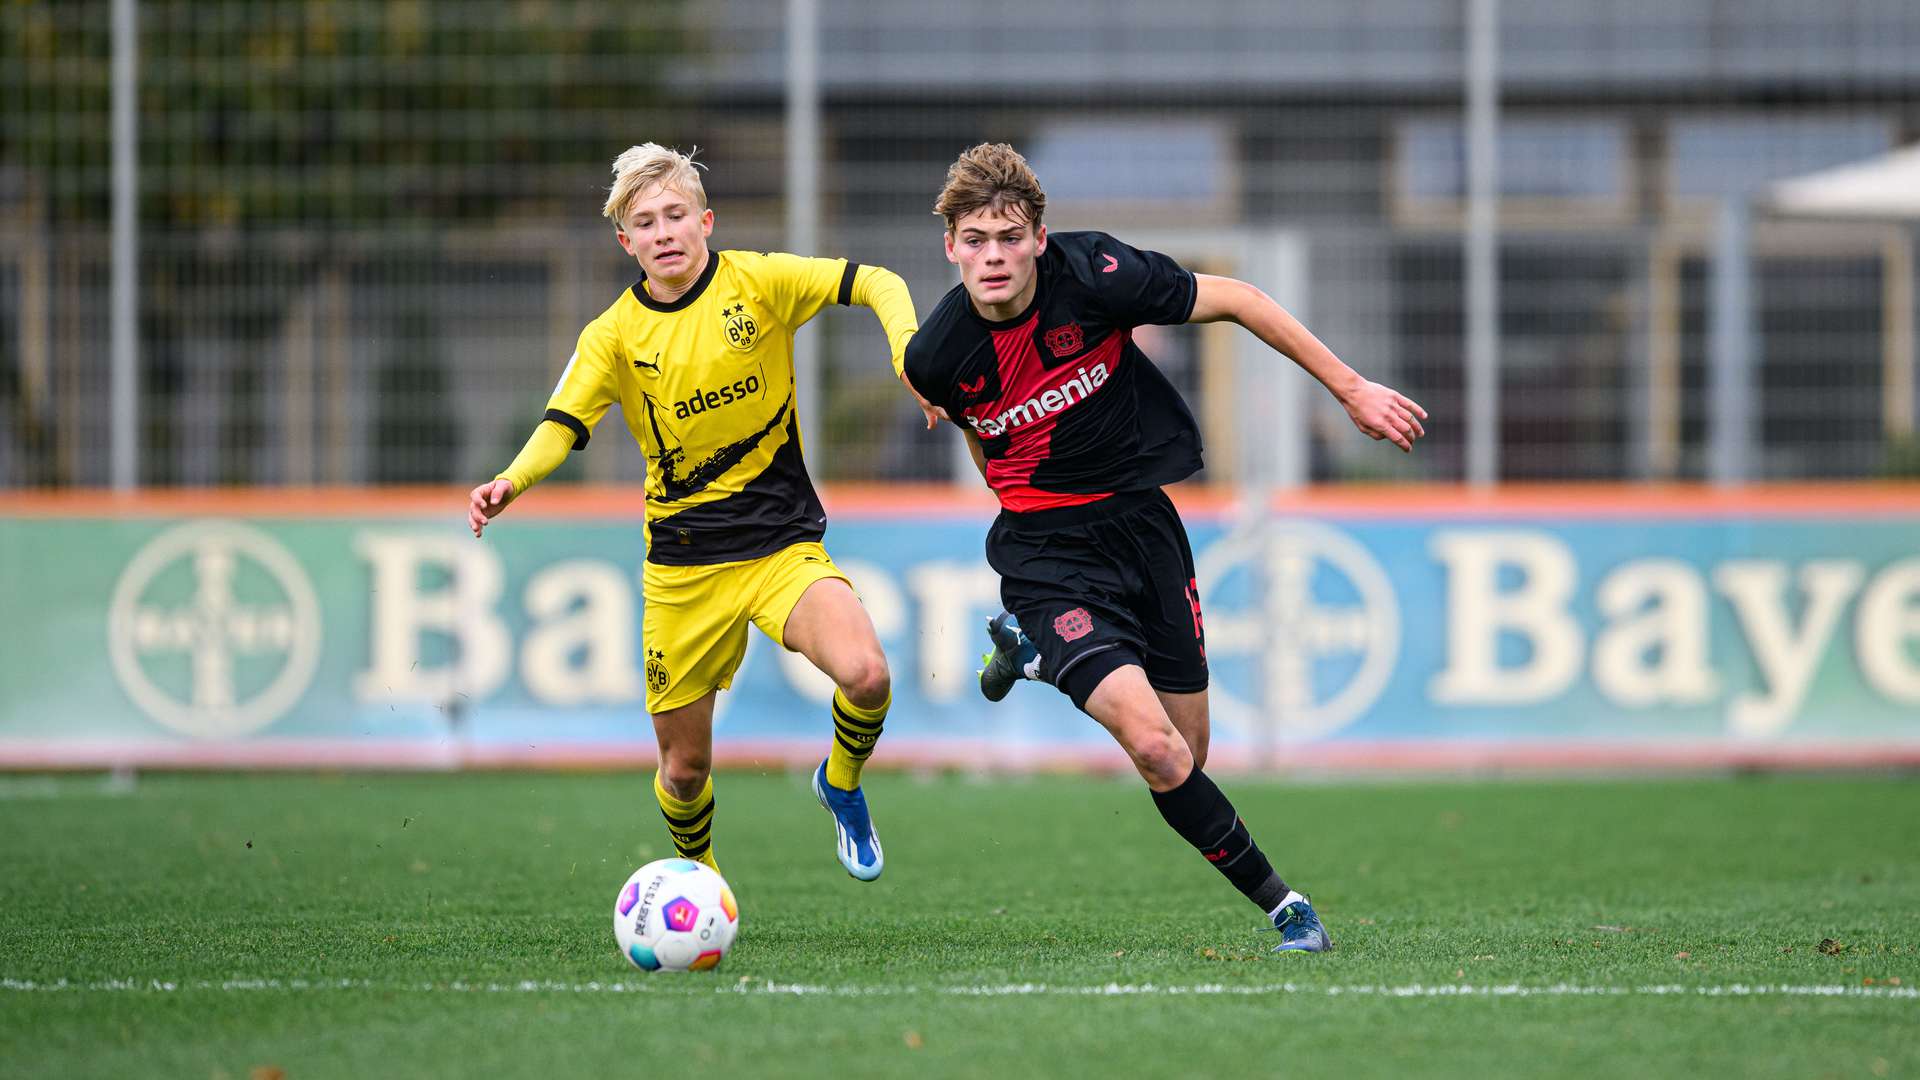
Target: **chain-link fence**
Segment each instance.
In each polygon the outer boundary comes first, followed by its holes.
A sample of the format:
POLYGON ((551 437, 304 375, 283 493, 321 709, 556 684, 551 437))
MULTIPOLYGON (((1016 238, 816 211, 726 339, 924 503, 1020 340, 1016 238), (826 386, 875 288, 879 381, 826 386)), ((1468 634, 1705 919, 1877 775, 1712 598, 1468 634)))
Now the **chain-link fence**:
MULTIPOLYGON (((744 0, 610 5, 572 0, 138 0, 140 481, 151 485, 462 482, 492 474, 529 431, 577 332, 634 273, 597 216, 612 156, 643 139, 702 149, 721 247, 783 246, 784 6, 744 0)), ((1404 0, 1335 6, 1304 0, 952 5, 825 0, 821 5, 821 251, 893 267, 909 280, 923 313, 953 281, 929 206, 949 160, 972 141, 1004 138, 1025 150, 1051 192, 1051 224, 1193 240, 1179 255, 1202 270, 1253 274, 1247 238, 1288 237, 1305 251, 1305 275, 1287 290, 1337 353, 1428 406, 1430 440, 1411 460, 1380 452, 1317 393, 1308 431, 1311 478, 1459 480, 1464 474, 1463 5, 1404 0)), ((1904 0, 1828 3, 1507 4, 1501 27, 1500 474, 1514 480, 1700 478, 1706 470, 1707 280, 1715 203, 1731 191, 1875 155, 1920 137, 1920 8, 1904 0)), ((110 0, 0 4, 0 486, 98 485, 109 481, 107 302, 110 260, 110 0)), ((1778 219, 1762 213, 1755 227, 1757 478, 1855 477, 1913 468, 1914 234, 1909 224, 1778 219)), ((956 468, 948 437, 927 437, 890 377, 877 324, 857 310, 821 317, 820 431, 808 432, 813 471, 826 480, 941 479, 956 468)), ((1263 373, 1219 365, 1219 336, 1178 328, 1156 344, 1209 427, 1213 479, 1236 474, 1235 403, 1263 373)), ((602 439, 561 477, 632 480, 645 468, 635 448, 602 439)))

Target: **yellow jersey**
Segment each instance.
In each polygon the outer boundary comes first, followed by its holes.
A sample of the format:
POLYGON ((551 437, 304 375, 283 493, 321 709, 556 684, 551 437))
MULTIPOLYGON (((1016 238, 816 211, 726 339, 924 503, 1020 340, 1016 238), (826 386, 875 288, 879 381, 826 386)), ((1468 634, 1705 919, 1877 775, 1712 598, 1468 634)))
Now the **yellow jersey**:
MULTIPOLYGON (((687 293, 667 303, 655 299, 640 280, 586 327, 547 405, 544 419, 570 431, 574 450, 583 449, 609 407, 618 402, 629 430, 647 457, 646 514, 648 560, 669 566, 745 561, 824 536, 825 514, 804 465, 795 396, 793 345, 795 331, 829 303, 872 306, 887 329, 896 373, 915 327, 911 298, 896 274, 845 260, 727 250, 711 252, 705 269, 687 293)), ((552 468, 550 464, 531 477, 508 471, 518 493, 552 468)))

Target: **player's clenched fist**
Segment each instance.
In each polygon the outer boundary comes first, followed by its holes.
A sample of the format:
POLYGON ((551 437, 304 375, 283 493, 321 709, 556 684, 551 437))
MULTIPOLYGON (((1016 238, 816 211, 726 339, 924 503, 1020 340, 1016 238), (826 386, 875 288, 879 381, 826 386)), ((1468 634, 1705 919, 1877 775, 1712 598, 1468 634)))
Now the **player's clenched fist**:
POLYGON ((1357 427, 1371 438, 1390 441, 1405 451, 1411 452, 1413 441, 1425 435, 1424 428, 1420 422, 1427 417, 1426 411, 1415 402, 1387 386, 1363 380, 1355 390, 1341 398, 1342 403, 1357 427))
POLYGON ((511 481, 501 478, 477 486, 470 492, 469 525, 475 536, 480 537, 487 522, 504 510, 514 495, 513 485, 511 481))

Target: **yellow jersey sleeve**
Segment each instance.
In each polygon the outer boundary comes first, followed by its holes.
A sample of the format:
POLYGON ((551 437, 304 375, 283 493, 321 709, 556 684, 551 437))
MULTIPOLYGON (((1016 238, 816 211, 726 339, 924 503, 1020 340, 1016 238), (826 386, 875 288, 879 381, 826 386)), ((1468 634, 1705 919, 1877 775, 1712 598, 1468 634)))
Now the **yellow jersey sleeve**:
POLYGON ((512 483, 514 496, 519 495, 552 473, 566 458, 574 442, 572 433, 562 423, 547 420, 540 423, 521 451, 505 470, 496 475, 495 479, 507 479, 512 483))
POLYGON ((850 294, 850 302, 870 308, 882 324, 888 340, 893 370, 897 376, 903 374, 905 354, 908 342, 917 331, 917 317, 910 292, 904 281, 896 274, 886 268, 877 266, 858 266, 850 294))
POLYGON ((799 328, 827 305, 848 300, 839 299, 850 264, 844 259, 814 258, 782 253, 770 253, 763 257, 761 285, 775 316, 790 330, 799 328))
POLYGON ((572 449, 579 450, 586 446, 594 429, 608 410, 619 398, 618 371, 619 355, 618 337, 612 327, 597 319, 583 330, 577 345, 550 398, 544 419, 559 423, 573 433, 572 449))

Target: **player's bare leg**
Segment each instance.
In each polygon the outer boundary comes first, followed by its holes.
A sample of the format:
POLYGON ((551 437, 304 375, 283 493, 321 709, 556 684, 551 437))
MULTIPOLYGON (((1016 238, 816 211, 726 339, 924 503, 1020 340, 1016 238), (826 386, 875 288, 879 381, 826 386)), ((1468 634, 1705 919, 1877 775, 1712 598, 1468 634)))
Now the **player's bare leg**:
POLYGON ((1125 665, 1114 670, 1101 681, 1087 699, 1085 710, 1104 726, 1126 752, 1150 789, 1157 794, 1171 791, 1185 782, 1196 768, 1195 757, 1182 733, 1176 728, 1139 665, 1125 665))
POLYGON ((654 780, 654 791, 679 856, 694 859, 718 870, 710 837, 715 809, 711 776, 712 746, 712 720, 717 692, 711 690, 693 703, 652 715, 659 751, 659 767, 654 780))
POLYGON ((1207 691, 1203 690, 1195 693, 1172 693, 1155 690, 1158 699, 1174 726, 1186 741, 1194 760, 1194 768, 1204 768, 1207 761, 1210 736, 1210 716, 1207 691))
POLYGON ((869 615, 849 585, 834 577, 814 582, 803 594, 786 620, 783 633, 786 646, 807 658, 817 668, 830 677, 845 696, 862 709, 882 706, 890 699, 890 672, 869 615))
POLYGON ((809 586, 786 620, 782 634, 786 646, 807 658, 813 665, 834 680, 836 691, 832 705, 834 738, 829 755, 815 771, 812 783, 816 796, 835 818, 837 858, 852 877, 866 882, 877 878, 884 868, 884 856, 860 786, 860 774, 881 733, 890 702, 890 672, 869 617, 848 583, 838 579, 822 579, 809 586))
POLYGON ((1141 666, 1126 663, 1105 674, 1085 698, 1084 709, 1114 736, 1145 780, 1165 821, 1267 915, 1282 937, 1275 951, 1324 951, 1330 943, 1307 898, 1289 888, 1272 868, 1232 805, 1197 763, 1204 759, 1207 732, 1205 694, 1160 694, 1151 687, 1141 666), (1194 734, 1190 737, 1169 715, 1168 698, 1194 734))

